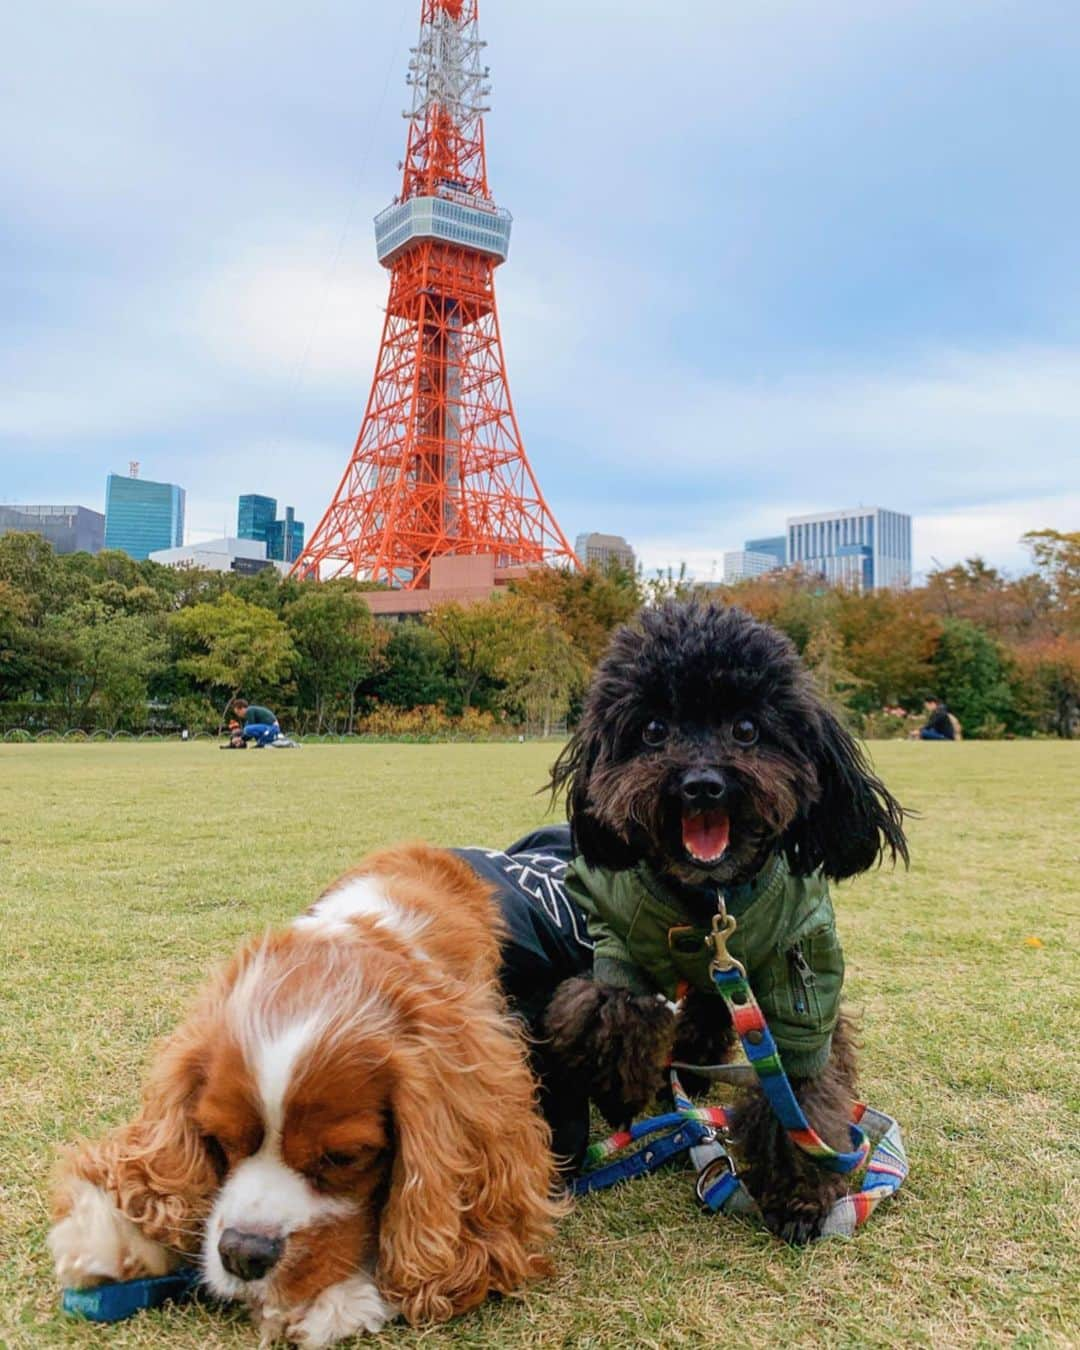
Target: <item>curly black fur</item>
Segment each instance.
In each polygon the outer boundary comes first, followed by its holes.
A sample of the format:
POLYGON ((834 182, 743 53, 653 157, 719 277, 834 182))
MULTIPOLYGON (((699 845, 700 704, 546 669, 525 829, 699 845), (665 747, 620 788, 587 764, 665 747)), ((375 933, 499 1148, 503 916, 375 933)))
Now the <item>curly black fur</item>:
MULTIPOLYGON (((592 680, 580 724, 552 771, 552 791, 565 791, 576 848, 591 865, 622 871, 644 861, 665 877, 697 923, 715 903, 716 887, 747 881, 779 849, 795 875, 848 878, 889 857, 908 861, 902 808, 872 771, 860 747, 821 697, 789 638, 738 609, 669 602, 616 633, 592 680), (720 854, 704 859, 694 852, 696 817, 724 819, 729 837, 720 854), (695 800, 689 788, 704 776, 710 785, 708 803, 695 800)), ((620 1124, 644 1107, 659 1077, 663 1048, 676 1039, 676 1057, 691 1062, 718 1062, 732 1045, 732 1028, 712 996, 689 999, 675 1029, 657 1002, 575 979, 559 989, 548 1018, 555 1055, 593 1073, 595 1097, 609 1120, 620 1124)), ((749 1175, 770 1227, 797 1244, 814 1236, 844 1180, 819 1168, 794 1149, 759 1092, 737 1113, 737 1135, 752 1166, 749 1175)), ((808 1118, 827 1143, 845 1149, 855 1070, 854 1048, 846 1022, 834 1034, 831 1058, 820 1076, 793 1084, 808 1118)))
POLYGON ((584 977, 569 979, 559 986, 544 1016, 552 1055, 572 1073, 589 1072, 591 1096, 612 1128, 624 1128, 648 1105, 662 1084, 664 1066, 670 1061, 676 1021, 669 1008, 652 996, 635 996, 628 990, 611 988, 584 977))
MULTIPOLYGON (((749 1168, 742 1177, 755 1197, 768 1227, 785 1240, 798 1246, 817 1237, 833 1203, 847 1189, 846 1177, 824 1170, 791 1144, 763 1093, 753 1092, 734 1110, 731 1128, 749 1168)), ((793 1090, 811 1124, 824 1141, 839 1152, 852 1148, 848 1125, 856 1086, 856 1045, 850 1020, 842 1016, 833 1034, 831 1056, 823 1072, 815 1078, 791 1079, 793 1090)))
POLYGON ((886 854, 908 860, 901 807, 871 770, 860 748, 819 694, 788 637, 737 609, 671 602, 642 614, 638 624, 618 630, 594 675, 578 728, 553 768, 552 790, 566 792, 576 846, 590 864, 623 871, 643 859, 684 879, 727 882, 749 873, 774 846, 782 847, 794 874, 808 875, 820 869, 836 880, 867 870, 886 854), (719 772, 726 783, 726 804, 732 816, 732 843, 720 867, 705 873, 682 857, 675 834, 679 777, 699 765, 719 772), (732 733, 739 720, 753 721, 758 737, 752 746, 740 746, 732 733), (669 729, 663 745, 650 748, 642 738, 651 723, 660 721, 669 729))

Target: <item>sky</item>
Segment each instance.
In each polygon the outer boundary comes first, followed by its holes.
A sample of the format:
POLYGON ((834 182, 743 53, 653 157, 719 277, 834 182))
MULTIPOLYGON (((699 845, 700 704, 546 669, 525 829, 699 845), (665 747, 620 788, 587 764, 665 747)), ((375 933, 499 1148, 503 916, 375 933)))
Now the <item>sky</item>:
MULTIPOLYGON (((1075 137, 1080 118, 1080 9, 1073 0, 597 0, 480 0, 493 88, 487 135, 492 192, 516 217, 511 257, 496 279, 511 387, 531 461, 565 534, 595 529, 627 536, 648 570, 682 563, 706 579, 749 537, 782 533, 787 516, 864 503, 912 513, 917 572, 978 554, 1010 572, 1025 568, 1024 530, 1080 527, 1080 194, 1075 137)), ((263 491, 313 526, 329 502, 359 431, 380 335, 388 278, 375 259, 371 219, 396 193, 405 138, 406 66, 419 23, 419 0, 36 0, 7 14, 0 107, 0 502, 72 501, 103 510, 105 475, 139 460, 142 476, 184 485, 192 540, 234 531, 238 494, 263 491)))

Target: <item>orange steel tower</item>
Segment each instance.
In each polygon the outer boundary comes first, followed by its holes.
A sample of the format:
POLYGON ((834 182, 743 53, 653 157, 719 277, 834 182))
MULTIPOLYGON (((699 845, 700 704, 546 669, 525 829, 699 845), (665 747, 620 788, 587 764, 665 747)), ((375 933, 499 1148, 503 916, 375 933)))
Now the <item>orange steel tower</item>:
POLYGON ((483 118, 490 89, 477 28, 477 0, 423 0, 420 37, 409 66, 413 97, 401 195, 375 219, 378 258, 392 274, 383 337, 366 413, 356 446, 333 500, 294 567, 293 575, 327 577, 348 575, 411 590, 428 586, 431 559, 445 555, 494 554, 497 567, 578 561, 545 501, 525 453, 509 392, 494 290, 494 271, 508 256, 512 216, 493 202, 487 179, 483 118))

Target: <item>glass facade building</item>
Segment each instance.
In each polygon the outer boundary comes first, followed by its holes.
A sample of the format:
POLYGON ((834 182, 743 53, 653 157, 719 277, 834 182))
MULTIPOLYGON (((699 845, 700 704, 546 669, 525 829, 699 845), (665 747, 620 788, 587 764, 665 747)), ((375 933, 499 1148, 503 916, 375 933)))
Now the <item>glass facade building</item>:
POLYGON ((97 553, 104 547, 105 529, 105 515, 81 506, 57 505, 20 505, 14 506, 0 506, 0 535, 9 532, 36 533, 41 535, 50 543, 57 554, 69 554, 77 552, 97 553))
POLYGON ((303 550, 305 539, 304 522, 296 521, 294 507, 286 507, 284 518, 277 519, 277 499, 256 494, 240 496, 238 516, 238 538, 266 543, 266 557, 272 561, 294 563, 303 550))
POLYGON ((776 566, 781 567, 785 566, 787 559, 787 535, 748 540, 744 544, 745 553, 768 554, 773 557, 776 566))
POLYGON ((763 575, 775 570, 780 565, 773 553, 748 548, 744 550, 725 552, 723 556, 723 579, 725 584, 734 583, 763 575))
POLYGON ((269 534, 276 520, 277 510, 277 500, 257 494, 250 494, 239 497, 237 538, 268 542, 269 534))
POLYGON ((294 508, 287 506, 284 518, 273 522, 269 528, 266 541, 267 545, 267 557, 275 561, 290 563, 295 562, 303 550, 305 539, 305 523, 295 520, 294 508))
POLYGON ((820 576, 831 584, 864 591, 903 588, 911 585, 912 542, 911 516, 876 508, 857 508, 793 518, 788 521, 787 548, 788 563, 820 576))
POLYGON ((105 548, 124 551, 135 560, 145 560, 151 552, 181 546, 183 542, 186 493, 176 485, 111 474, 107 478, 105 524, 105 548))

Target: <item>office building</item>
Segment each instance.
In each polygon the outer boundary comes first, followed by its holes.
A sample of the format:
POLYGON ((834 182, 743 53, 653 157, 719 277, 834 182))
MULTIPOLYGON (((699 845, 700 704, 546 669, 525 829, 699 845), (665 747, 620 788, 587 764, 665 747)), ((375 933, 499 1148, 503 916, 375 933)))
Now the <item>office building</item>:
POLYGON ((775 559, 775 565, 781 567, 786 565, 787 557, 786 553, 787 543, 787 535, 776 536, 751 540, 747 540, 743 546, 746 553, 768 554, 775 559))
POLYGON ((267 547, 267 557, 275 561, 293 564, 303 550, 305 539, 304 522, 296 521, 294 507, 286 507, 284 518, 277 519, 277 500, 257 494, 248 494, 240 497, 238 515, 238 536, 242 539, 262 541, 267 547))
POLYGON ((111 474, 107 478, 105 524, 105 548, 124 551, 135 560, 145 560, 154 551, 178 547, 183 544, 186 494, 183 489, 173 484, 154 482, 136 477, 111 474))
POLYGON ((241 539, 260 541, 264 543, 268 542, 269 532, 275 523, 277 511, 277 500, 257 494, 247 494, 239 497, 237 537, 241 539))
POLYGON ((878 508, 856 508, 790 518, 788 522, 788 563, 836 585, 864 591, 908 587, 911 581, 912 535, 911 516, 878 508))
POLYGON ((64 505, 20 505, 0 506, 0 535, 10 532, 38 533, 49 542, 57 554, 70 554, 78 552, 97 553, 104 547, 105 531, 105 515, 82 506, 64 505))
POLYGON ((194 544, 157 551, 150 554, 150 561, 181 571, 198 569, 223 573, 234 572, 246 575, 255 574, 275 565, 267 558, 266 545, 260 541, 224 537, 194 544))
POLYGON ((631 573, 635 571, 636 561, 633 549, 623 537, 593 532, 578 534, 575 544, 575 553, 582 564, 587 567, 594 566, 605 572, 613 563, 631 573))
POLYGON ((284 518, 274 521, 268 530, 267 545, 267 554, 269 558, 292 565, 303 551, 305 539, 304 523, 295 520, 294 508, 286 507, 284 518))
POLYGON ((723 580, 725 584, 731 584, 768 573, 778 568, 778 563, 773 553, 748 550, 725 552, 723 556, 723 580))

